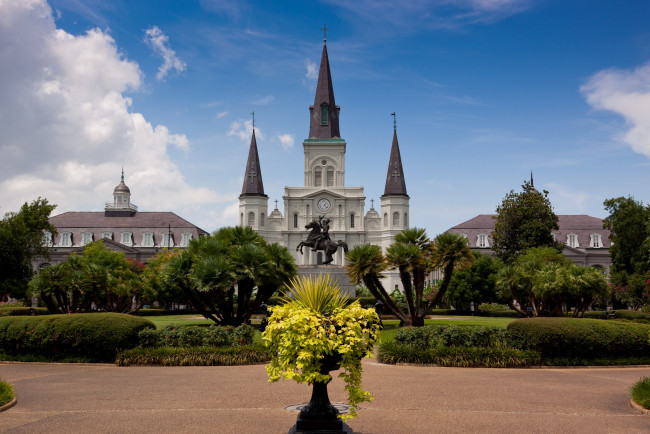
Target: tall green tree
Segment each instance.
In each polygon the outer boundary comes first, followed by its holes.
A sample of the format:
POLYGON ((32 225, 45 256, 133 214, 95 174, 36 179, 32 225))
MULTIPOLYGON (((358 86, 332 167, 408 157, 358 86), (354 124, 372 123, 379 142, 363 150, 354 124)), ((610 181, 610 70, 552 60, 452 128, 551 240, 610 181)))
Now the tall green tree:
POLYGON ((632 197, 618 197, 604 200, 604 206, 609 215, 604 220, 603 226, 611 231, 610 238, 612 244, 609 249, 612 262, 610 280, 616 287, 627 288, 630 300, 641 300, 650 269, 650 204, 644 206, 641 201, 637 201, 632 197))
POLYGON ((278 290, 282 291, 285 285, 297 275, 297 267, 293 258, 286 248, 276 245, 268 245, 262 237, 249 227, 230 227, 221 229, 210 236, 192 240, 187 249, 171 259, 163 268, 163 285, 182 291, 193 306, 207 318, 223 325, 238 325, 248 322, 252 314, 278 290))
POLYGON ((498 298, 495 284, 496 282, 496 276, 500 268, 500 261, 490 255, 477 253, 474 253, 476 259, 468 269, 456 272, 453 276, 447 291, 446 299, 457 309, 467 309, 471 303, 478 304, 496 302, 498 298))
POLYGON ((559 229, 558 218, 553 211, 547 191, 540 192, 535 189, 531 178, 531 182, 525 181, 522 187, 522 192, 516 192, 512 190, 505 196, 502 202, 496 209, 495 226, 492 235, 493 243, 492 248, 500 259, 507 263, 511 263, 528 249, 535 247, 550 247, 562 252, 563 244, 554 240, 552 230, 559 229))
POLYGON ((28 283, 33 275, 31 263, 32 259, 39 256, 49 258, 48 249, 44 244, 44 230, 56 235, 56 230, 49 222, 49 217, 56 205, 49 204, 46 198, 39 198, 29 203, 25 203, 18 212, 8 212, 0 222, 0 296, 6 295, 20 299, 25 297, 28 283))

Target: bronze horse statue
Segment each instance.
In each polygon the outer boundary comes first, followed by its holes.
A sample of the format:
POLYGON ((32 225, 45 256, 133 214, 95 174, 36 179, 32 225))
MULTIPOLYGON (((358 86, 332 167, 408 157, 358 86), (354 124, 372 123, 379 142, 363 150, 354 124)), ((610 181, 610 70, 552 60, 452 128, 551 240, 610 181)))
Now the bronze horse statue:
POLYGON ((307 246, 315 250, 321 250, 325 253, 326 257, 322 264, 330 264, 333 260, 333 254, 337 251, 339 247, 343 247, 344 252, 348 253, 348 247, 346 243, 342 241, 335 242, 328 238, 330 236, 323 237, 322 228, 321 224, 318 221, 314 220, 305 226, 306 229, 311 229, 311 230, 306 240, 301 242, 297 247, 296 250, 303 254, 303 247, 307 246))

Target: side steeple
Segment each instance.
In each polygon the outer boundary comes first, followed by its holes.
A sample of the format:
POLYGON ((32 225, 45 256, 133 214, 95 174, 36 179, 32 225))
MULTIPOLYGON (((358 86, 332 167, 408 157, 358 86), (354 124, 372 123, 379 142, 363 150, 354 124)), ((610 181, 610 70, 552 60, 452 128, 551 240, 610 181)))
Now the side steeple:
POLYGON ((322 55, 314 103, 310 108, 310 126, 309 139, 323 139, 340 138, 339 121, 339 115, 340 107, 336 106, 327 51, 326 40, 324 40, 322 55))
POLYGON ((389 162, 384 194, 385 196, 390 195, 399 195, 408 197, 405 181, 399 146, 396 132, 396 128, 394 128, 394 132, 389 162))
POLYGON ((262 196, 267 197, 264 192, 262 177, 254 128, 253 131, 245 172, 241 196, 262 196))

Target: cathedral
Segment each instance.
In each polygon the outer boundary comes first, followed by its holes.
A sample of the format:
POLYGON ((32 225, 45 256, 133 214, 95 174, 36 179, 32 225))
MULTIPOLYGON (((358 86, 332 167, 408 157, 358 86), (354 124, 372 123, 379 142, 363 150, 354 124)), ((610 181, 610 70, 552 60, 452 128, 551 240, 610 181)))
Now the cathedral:
MULTIPOLYGON (((306 238, 308 231, 304 226, 322 216, 329 218, 329 236, 334 241, 342 241, 351 248, 360 244, 372 244, 380 246, 383 251, 394 241, 395 234, 408 227, 409 201, 396 131, 393 135, 384 192, 379 211, 372 206, 366 213, 364 187, 350 187, 345 185, 345 164, 346 142, 341 136, 339 125, 340 107, 336 105, 325 39, 323 48, 314 102, 309 108, 309 137, 303 141, 304 155, 304 186, 286 187, 283 195, 284 215, 275 207, 269 214, 268 197, 264 191, 260 162, 254 130, 252 135, 242 190, 239 200, 239 225, 252 227, 270 243, 277 243, 288 248, 295 258, 298 265, 306 266, 323 263, 322 251, 314 252, 309 248, 304 249, 304 255, 295 249, 306 238)), ((397 272, 388 272, 383 286, 389 291, 401 286, 397 272)), ((333 265, 346 265, 342 248, 335 253, 333 265)))

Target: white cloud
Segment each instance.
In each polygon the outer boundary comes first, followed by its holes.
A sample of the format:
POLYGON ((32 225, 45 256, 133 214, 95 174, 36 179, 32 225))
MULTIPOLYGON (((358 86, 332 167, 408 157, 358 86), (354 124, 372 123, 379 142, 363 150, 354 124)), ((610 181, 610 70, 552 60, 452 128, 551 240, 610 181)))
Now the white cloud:
POLYGON ((293 147, 294 143, 294 136, 290 134, 282 134, 277 136, 277 137, 280 142, 282 147, 285 151, 290 149, 293 147))
POLYGON ((259 98, 252 102, 251 104, 256 105, 267 105, 271 103, 274 99, 274 96, 272 95, 266 95, 266 96, 259 98))
POLYGON ((308 59, 306 59, 305 64, 307 72, 306 73, 306 78, 309 79, 317 79, 318 77, 318 68, 317 64, 308 59))
POLYGON ((631 70, 609 69, 598 72, 588 79, 580 89, 590 105, 596 109, 611 111, 622 116, 629 128, 620 138, 636 152, 650 157, 650 62, 631 70))
POLYGON ((216 119, 220 119, 228 115, 228 111, 224 111, 219 113, 215 116, 216 119))
POLYGON ((153 26, 145 31, 145 41, 154 51, 157 54, 163 58, 163 63, 159 68, 156 76, 158 80, 164 79, 167 75, 169 71, 173 69, 179 72, 185 71, 186 67, 185 63, 177 57, 175 51, 170 48, 169 43, 169 38, 157 26, 153 26))
POLYGON ((221 194, 207 188, 196 188, 188 185, 178 167, 168 156, 168 147, 189 150, 187 136, 172 133, 163 125, 151 125, 142 114, 130 112, 131 100, 123 95, 126 90, 136 91, 140 88, 142 74, 137 64, 125 58, 109 35, 98 29, 91 29, 82 35, 76 36, 56 28, 51 9, 44 0, 3 0, 0 4, 0 38, 3 48, 0 52, 0 183, 2 211, 15 210, 23 203, 41 196, 58 205, 57 211, 102 209, 104 201, 111 199, 113 187, 118 184, 121 166, 125 167, 127 183, 133 192, 133 201, 145 210, 173 210, 184 216, 191 210, 214 208, 217 203, 230 203, 236 196, 235 191, 221 194))
MULTIPOLYGON (((229 136, 234 136, 245 142, 249 142, 251 139, 253 129, 251 120, 242 121, 242 120, 231 122, 230 129, 227 134, 229 136)), ((263 139, 264 137, 260 129, 257 126, 255 129, 256 139, 263 139)))

